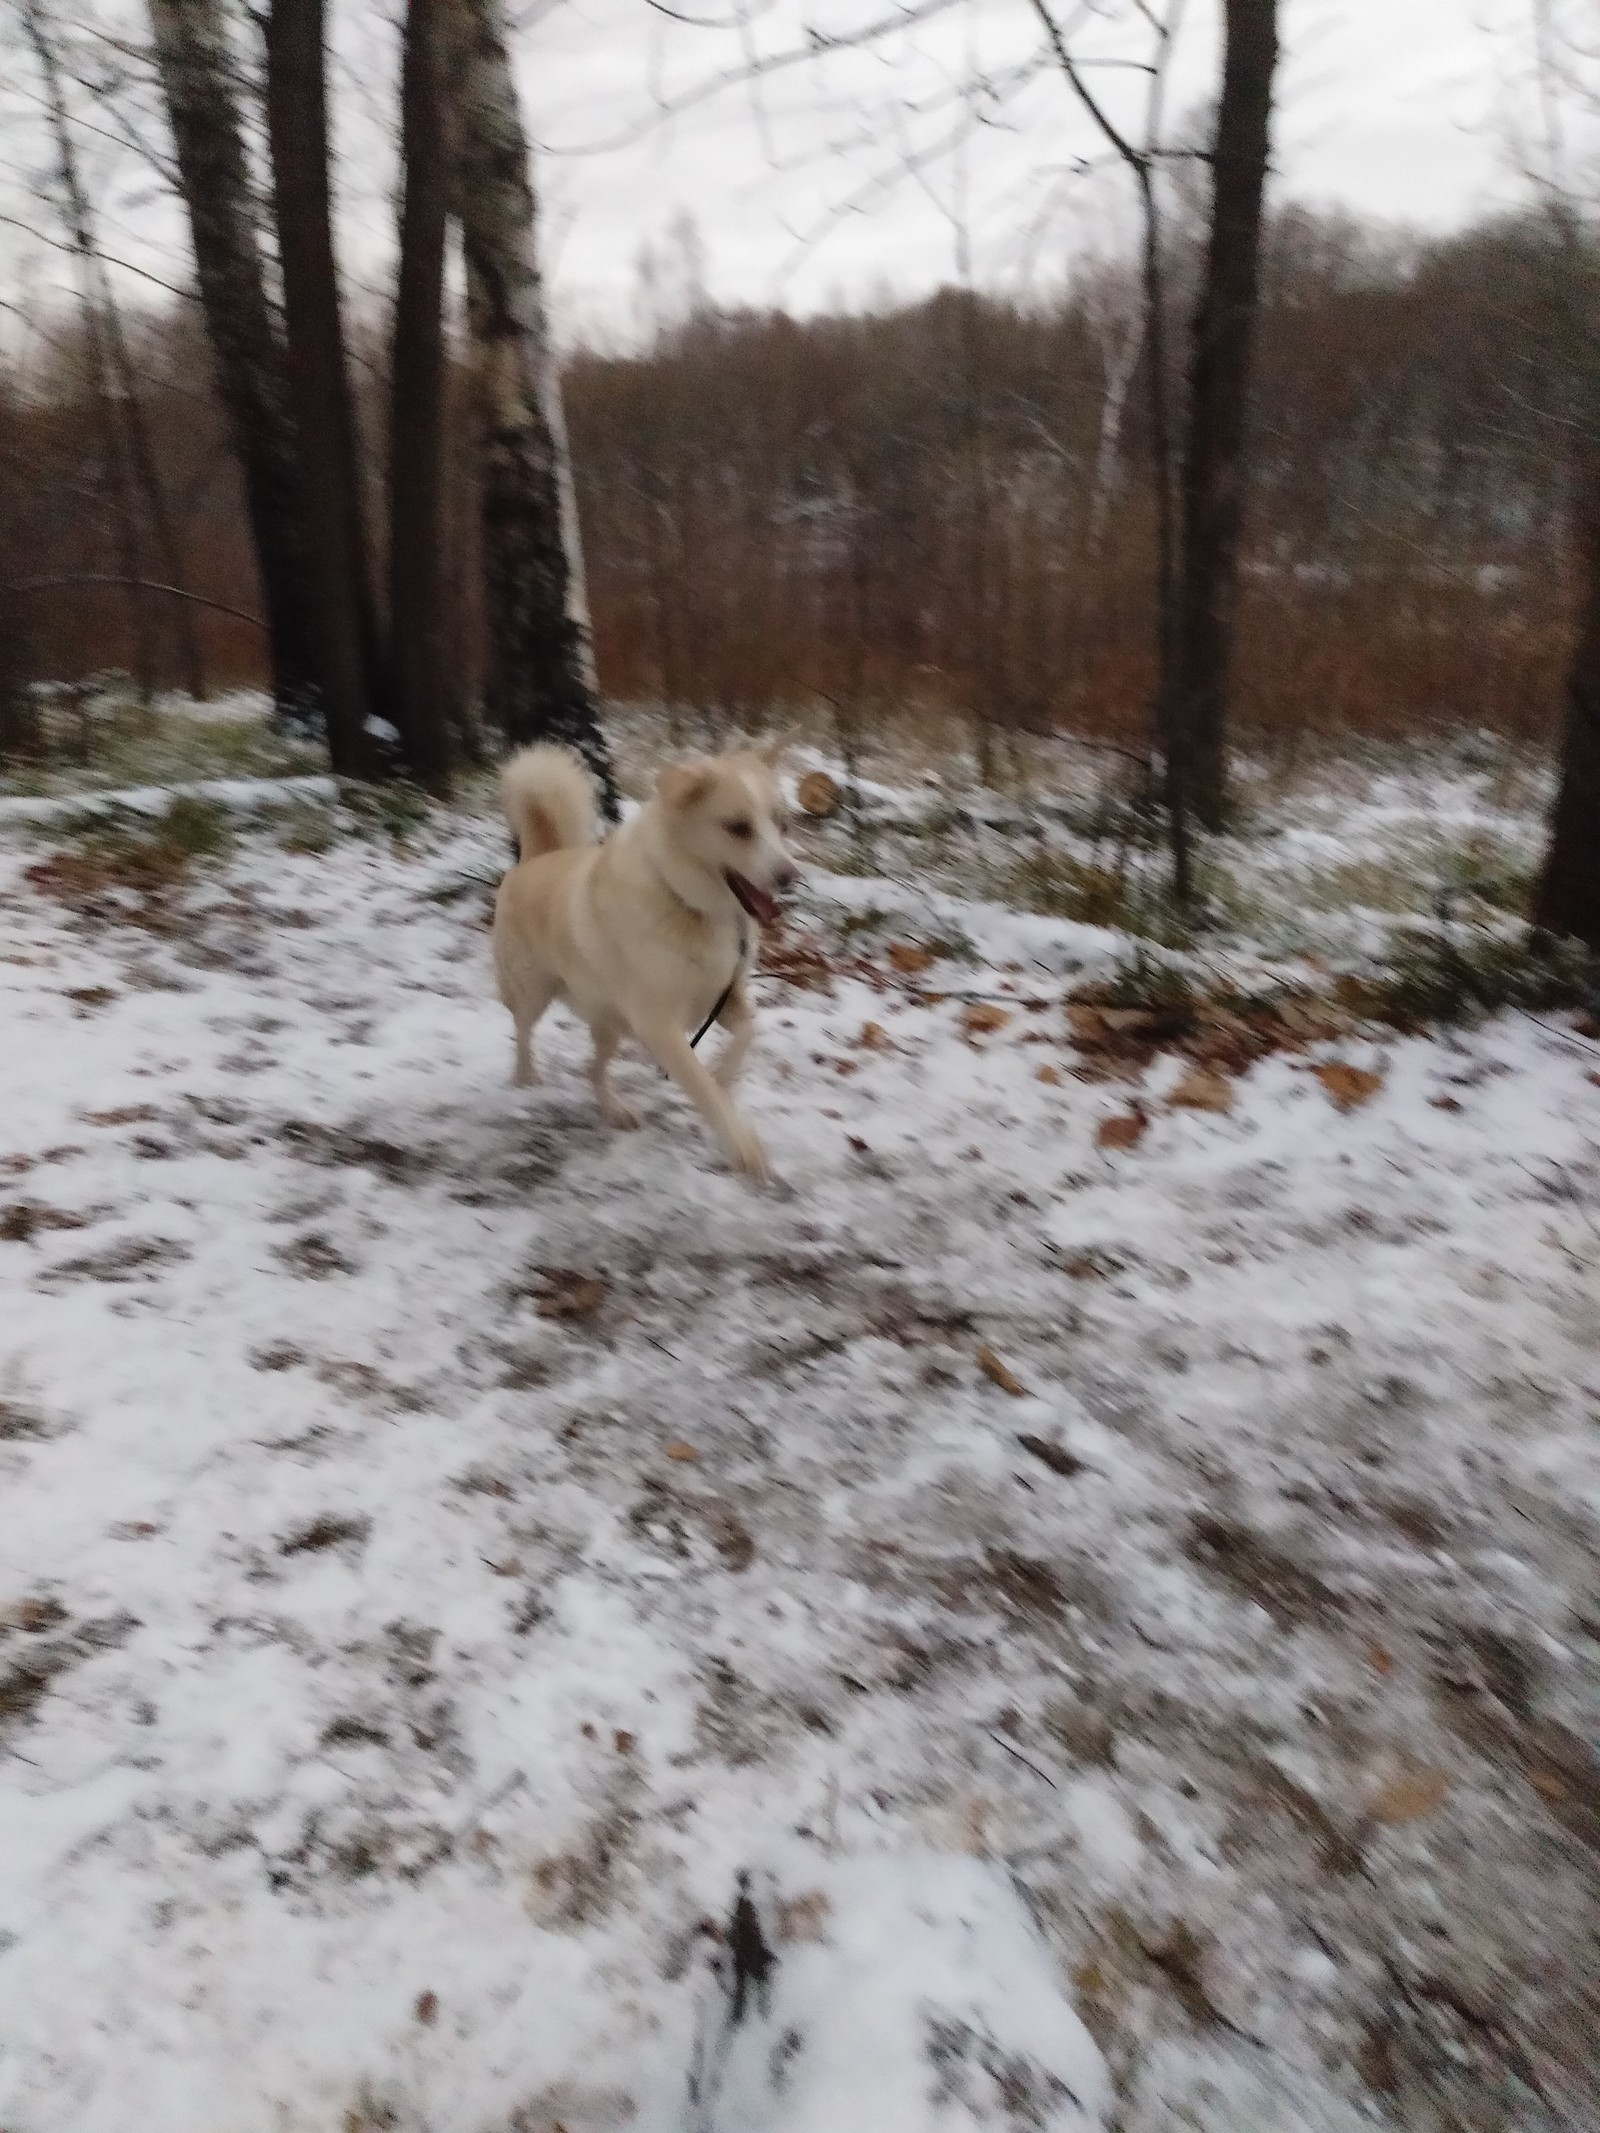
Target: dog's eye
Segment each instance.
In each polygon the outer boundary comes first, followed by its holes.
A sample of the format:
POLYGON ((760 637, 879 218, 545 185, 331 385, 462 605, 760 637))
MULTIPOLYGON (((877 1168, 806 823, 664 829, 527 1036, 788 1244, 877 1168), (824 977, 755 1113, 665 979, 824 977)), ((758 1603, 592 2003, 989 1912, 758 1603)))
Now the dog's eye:
POLYGON ((752 834, 752 825, 748 820, 741 819, 726 822, 723 826, 728 835, 740 839, 748 839, 752 834))

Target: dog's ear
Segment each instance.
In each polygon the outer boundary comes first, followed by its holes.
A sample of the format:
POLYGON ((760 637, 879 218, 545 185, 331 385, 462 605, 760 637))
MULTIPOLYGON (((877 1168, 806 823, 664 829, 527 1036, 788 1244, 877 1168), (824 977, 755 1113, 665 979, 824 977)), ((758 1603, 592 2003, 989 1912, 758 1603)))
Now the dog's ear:
POLYGON ((662 767, 657 776, 657 793, 668 807, 686 809, 703 797, 710 787, 714 774, 710 765, 702 762, 668 764, 662 767))

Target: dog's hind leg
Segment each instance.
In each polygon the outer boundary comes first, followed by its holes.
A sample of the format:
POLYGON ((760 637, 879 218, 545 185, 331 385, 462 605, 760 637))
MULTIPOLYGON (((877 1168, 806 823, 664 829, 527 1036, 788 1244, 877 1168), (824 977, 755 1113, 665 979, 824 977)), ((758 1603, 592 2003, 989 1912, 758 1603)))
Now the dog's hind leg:
POLYGON ((513 1018, 515 1033, 515 1049, 512 1085, 521 1087, 533 1085, 537 1079, 532 1052, 532 1032, 554 999, 558 989, 555 982, 541 977, 537 980, 516 986, 502 984, 502 997, 513 1018))
POLYGON ((594 1047, 589 1073, 598 1108, 606 1121, 618 1129, 634 1129, 640 1124, 639 1116, 619 1098, 611 1088, 608 1080, 609 1070, 623 1032, 620 1025, 610 1023, 591 1027, 594 1047))
POLYGON ((719 1021, 728 1034, 728 1040, 712 1068, 715 1079, 725 1089, 731 1090, 753 1041, 755 1025, 753 1012, 742 978, 725 1004, 719 1021))

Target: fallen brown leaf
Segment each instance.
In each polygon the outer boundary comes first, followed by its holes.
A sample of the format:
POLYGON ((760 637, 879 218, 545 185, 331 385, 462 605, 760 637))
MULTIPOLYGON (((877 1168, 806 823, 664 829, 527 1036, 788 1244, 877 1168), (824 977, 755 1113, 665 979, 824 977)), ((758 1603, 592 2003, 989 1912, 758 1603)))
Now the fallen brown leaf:
POLYGON ((1097 1145, 1106 1149, 1125 1150, 1134 1147, 1142 1138, 1148 1127, 1148 1115, 1137 1109, 1124 1114, 1116 1114, 1100 1120, 1096 1134, 1097 1145))
POLYGON ((1069 1003, 1067 1013, 1070 1031, 1074 1042, 1084 1049, 1102 1048, 1108 1040, 1110 1032, 1104 1012, 1099 1008, 1079 1003, 1069 1003))
POLYGON ((672 1441, 665 1446, 665 1453, 668 1458, 681 1463, 692 1463, 697 1461, 700 1455, 696 1448, 684 1441, 672 1441))
POLYGON ((583 1276, 564 1270, 550 1272, 546 1277, 547 1286, 536 1303, 539 1316, 554 1320, 578 1319, 592 1316, 600 1309, 608 1292, 608 1285, 603 1279, 583 1276))
POLYGON ((636 1744, 636 1736, 630 1731, 619 1729, 614 1732, 614 1744, 617 1752, 626 1755, 632 1752, 636 1744))
POLYGON ((890 964, 898 973, 908 976, 916 976, 928 969, 935 959, 931 951, 917 944, 906 942, 897 942, 889 945, 887 955, 890 964))
POLYGON ((160 1116, 156 1108, 147 1104, 134 1104, 116 1108, 81 1113, 85 1122, 99 1127, 111 1127, 153 1121, 160 1116))
POLYGON ((855 1041, 857 1045, 870 1050, 883 1050, 892 1049, 892 1043, 884 1027, 876 1021, 868 1021, 863 1026, 855 1041))
POLYGON ((1055 1086, 1060 1085, 1061 1076, 1057 1068, 1051 1065, 1041 1065, 1036 1071, 1035 1078, 1042 1083, 1055 1086))
POLYGON ((1458 1113, 1462 1111, 1463 1106, 1459 1099, 1447 1094, 1442 1094, 1429 1099, 1430 1106, 1447 1112, 1458 1113))
POLYGON ((1570 1788, 1563 1779, 1550 1772, 1535 1769, 1528 1772, 1529 1782, 1542 1797, 1553 1802, 1563 1801, 1569 1796, 1570 1788))
POLYGON ((1006 1393, 1014 1397, 1028 1397, 1028 1388, 1021 1382, 992 1348, 986 1345, 978 1349, 976 1359, 984 1376, 1006 1393))
POLYGON ((1373 1644, 1368 1647, 1367 1656, 1371 1665, 1381 1674, 1386 1676, 1392 1673, 1394 1664, 1391 1654, 1381 1645, 1373 1644))
POLYGON ((1443 1804, 1451 1788, 1450 1780, 1442 1772, 1418 1767, 1396 1777, 1379 1788, 1368 1803, 1367 1812, 1371 1819, 1390 1826, 1404 1825, 1432 1814, 1443 1804))
POLYGON ((796 788, 796 797, 801 810, 810 817, 824 819, 836 813, 843 799, 841 789, 835 780, 825 772, 817 770, 808 773, 800 779, 796 788))
POLYGON ((1234 1085, 1225 1075, 1212 1069, 1196 1068, 1186 1073, 1171 1093, 1169 1100, 1171 1106, 1221 1114, 1231 1111, 1234 1100, 1234 1085))
POLYGON ((1315 1064, 1311 1069, 1335 1105, 1342 1111, 1348 1111, 1370 1100, 1383 1083, 1383 1074, 1355 1067, 1346 1062, 1336 1061, 1315 1064))
POLYGON ((991 1003, 971 1002, 964 1008, 961 1019, 963 1029, 969 1036, 995 1032, 1006 1026, 1012 1018, 1011 1010, 991 1003))
POLYGON ((1157 1028, 1158 1017, 1149 1010, 1104 1008, 1096 1010, 1106 1030, 1112 1035, 1118 1037, 1140 1036, 1148 1034, 1157 1028))
POLYGON ((437 1994, 429 1990, 420 1994, 416 2000, 414 2009, 416 2021, 425 2026, 431 2026, 436 2020, 439 2004, 437 1994))
POLYGON ((1058 1475, 1071 1478, 1083 1470, 1086 1462, 1065 1448, 1035 1435, 1020 1432, 1016 1440, 1020 1446, 1058 1475))

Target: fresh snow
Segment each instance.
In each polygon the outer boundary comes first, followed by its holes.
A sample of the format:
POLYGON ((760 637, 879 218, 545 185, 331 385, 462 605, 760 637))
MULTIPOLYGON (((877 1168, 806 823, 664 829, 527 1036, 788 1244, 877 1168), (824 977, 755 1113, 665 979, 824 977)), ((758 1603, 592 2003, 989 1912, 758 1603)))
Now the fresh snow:
POLYGON ((268 809, 298 802, 338 800, 338 783, 332 777, 317 774, 276 778, 222 778, 108 791, 93 790, 50 796, 0 796, 0 827, 11 825, 36 827, 123 814, 152 817, 164 815, 177 798, 199 799, 235 812, 268 809))
POLYGON ((412 851, 346 837, 318 857, 260 835, 198 877, 166 931, 77 920, 26 880, 37 846, 0 850, 0 2124, 6 2133, 1216 2133, 1589 2123, 1596 2064, 1600 1055, 1564 1027, 1500 1019, 1473 1033, 1342 1047, 1379 1093, 1340 1113, 1300 1058, 1263 1061, 1224 1116, 1168 1109, 1172 1060, 1151 1069, 1136 1148, 1100 1150, 1128 1085, 1079 1078, 1060 1003, 1065 983, 1106 966, 1115 937, 939 898, 938 927, 901 886, 819 876, 812 920, 875 908, 910 932, 955 924, 980 959, 928 972, 932 999, 854 937, 830 996, 762 980, 747 1100, 784 1182, 757 1192, 725 1172, 688 1107, 641 1059, 618 1069, 638 1133, 594 1116, 580 1033, 558 1013, 541 1032, 544 1082, 508 1087, 509 1018, 492 998, 482 895, 505 835, 458 817, 412 851), (771 1960, 735 2020, 727 1936, 742 1875, 771 1960), (961 995, 1015 1003, 1006 1025, 973 1037, 961 995))

